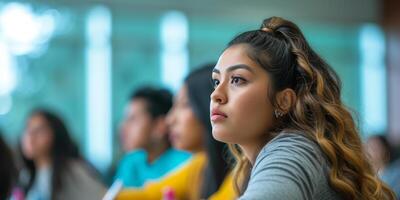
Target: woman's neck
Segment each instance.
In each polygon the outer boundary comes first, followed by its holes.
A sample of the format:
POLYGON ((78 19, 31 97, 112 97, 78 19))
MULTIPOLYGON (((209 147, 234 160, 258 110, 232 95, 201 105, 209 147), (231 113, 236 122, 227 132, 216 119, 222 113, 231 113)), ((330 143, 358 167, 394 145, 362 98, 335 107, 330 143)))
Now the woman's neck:
POLYGON ((152 163, 162 155, 169 147, 168 143, 164 142, 162 142, 160 143, 155 145, 151 145, 154 147, 152 148, 147 148, 146 150, 148 155, 147 157, 147 161, 148 163, 152 163))
POLYGON ((35 165, 38 169, 43 169, 48 168, 51 164, 51 159, 48 157, 40 157, 38 158, 34 161, 35 165))
POLYGON ((204 146, 205 145, 200 144, 202 145, 195 146, 197 147, 193 147, 189 149, 180 149, 180 150, 188 152, 191 154, 203 153, 207 151, 206 150, 204 146))
POLYGON ((248 143, 244 144, 239 144, 239 145, 243 151, 244 154, 250 162, 252 166, 254 165, 257 157, 262 149, 272 138, 270 137, 266 137, 262 138, 258 138, 258 139, 248 143))
POLYGON ((252 166, 253 166, 257 157, 263 146, 264 145, 256 145, 253 144, 249 145, 240 145, 241 149, 242 149, 244 154, 250 162, 252 166))
POLYGON ((181 149, 181 150, 189 152, 192 154, 203 153, 201 152, 206 152, 206 148, 203 142, 200 142, 196 145, 191 145, 193 146, 189 149, 181 149))
POLYGON ((195 148, 197 149, 193 149, 189 151, 190 153, 194 154, 204 152, 207 150, 204 148, 195 148))

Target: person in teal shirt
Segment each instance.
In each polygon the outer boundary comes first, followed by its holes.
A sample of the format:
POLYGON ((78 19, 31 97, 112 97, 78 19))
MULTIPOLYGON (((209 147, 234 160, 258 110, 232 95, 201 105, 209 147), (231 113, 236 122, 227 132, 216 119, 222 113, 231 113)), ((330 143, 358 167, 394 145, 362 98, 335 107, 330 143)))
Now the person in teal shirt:
POLYGON ((147 162, 148 155, 146 151, 142 149, 136 150, 129 153, 125 155, 119 166, 116 177, 123 182, 124 187, 139 187, 143 186, 146 181, 150 180, 154 180, 158 179, 170 171, 178 167, 187 160, 190 154, 171 148, 167 150, 155 160, 151 163, 147 162))
POLYGON ((177 150, 172 148, 169 139, 168 129, 165 118, 172 105, 172 95, 168 90, 149 87, 143 87, 133 93, 127 106, 125 116, 120 128, 120 138, 123 150, 126 152, 119 164, 114 179, 122 182, 123 187, 140 187, 144 185, 146 181, 158 179, 172 170, 178 167, 183 163, 191 156, 189 153, 177 150))

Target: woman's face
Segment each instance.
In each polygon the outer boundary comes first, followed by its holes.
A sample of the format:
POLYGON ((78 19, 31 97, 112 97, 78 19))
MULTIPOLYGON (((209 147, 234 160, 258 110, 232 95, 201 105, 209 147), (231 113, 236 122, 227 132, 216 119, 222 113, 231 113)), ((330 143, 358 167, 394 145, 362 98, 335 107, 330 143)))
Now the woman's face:
POLYGON ((170 127, 170 138, 171 142, 175 148, 187 151, 194 152, 201 151, 204 147, 204 128, 200 121, 196 117, 190 105, 188 96, 187 91, 187 86, 184 85, 180 90, 175 98, 173 106, 167 117, 167 122, 170 127))
POLYGON ((147 106, 148 106, 146 100, 138 98, 130 102, 127 107, 127 111, 126 116, 121 126, 121 143, 124 150, 126 152, 141 148, 145 148, 149 145, 151 138, 153 125, 154 125, 151 115, 148 111, 147 106))
POLYGON ((273 107, 268 96, 270 85, 270 79, 266 71, 260 66, 248 57, 246 51, 247 46, 243 44, 239 44, 230 47, 223 52, 212 74, 212 78, 214 83, 215 89, 211 95, 210 112, 214 138, 222 142, 240 144, 252 144, 263 139, 268 138, 268 131, 272 126, 274 122, 273 111, 273 107))
POLYGON ((50 156, 50 152, 53 141, 53 133, 46 120, 42 115, 38 114, 33 114, 30 118, 27 123, 22 139, 22 151, 25 156, 29 159, 35 160, 38 159, 48 157, 50 156))
POLYGON ((387 161, 388 163, 387 157, 389 152, 387 152, 387 149, 386 149, 384 144, 377 138, 372 137, 368 139, 365 145, 365 150, 367 154, 368 155, 373 168, 375 172, 378 172, 379 170, 383 170, 387 161))

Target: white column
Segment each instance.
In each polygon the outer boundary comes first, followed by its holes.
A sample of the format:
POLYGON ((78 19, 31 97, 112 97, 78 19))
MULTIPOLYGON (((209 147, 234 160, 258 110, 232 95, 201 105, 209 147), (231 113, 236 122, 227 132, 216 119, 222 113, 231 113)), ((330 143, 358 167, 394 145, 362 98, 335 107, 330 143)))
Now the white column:
POLYGON ((161 48, 162 81, 166 86, 175 91, 180 87, 183 79, 188 72, 188 67, 189 57, 187 48, 188 38, 188 24, 186 16, 182 13, 177 11, 170 11, 165 14, 162 18, 160 26, 161 48))
POLYGON ((112 160, 112 141, 111 118, 111 47, 110 43, 111 33, 111 13, 106 7, 98 6, 91 9, 87 17, 86 26, 86 81, 87 79, 86 88, 87 96, 86 103, 87 113, 86 111, 87 121, 86 152, 89 159, 100 171, 104 172, 110 164, 112 160))
POLYGON ((365 137, 369 136, 371 134, 382 133, 386 133, 387 129, 387 122, 388 118, 387 113, 387 83, 385 61, 385 42, 384 35, 380 27, 372 24, 362 26, 360 33, 360 43, 361 69, 360 73, 362 82, 361 84, 362 90, 361 94, 362 110, 361 117, 362 115, 362 125, 361 127, 365 137))

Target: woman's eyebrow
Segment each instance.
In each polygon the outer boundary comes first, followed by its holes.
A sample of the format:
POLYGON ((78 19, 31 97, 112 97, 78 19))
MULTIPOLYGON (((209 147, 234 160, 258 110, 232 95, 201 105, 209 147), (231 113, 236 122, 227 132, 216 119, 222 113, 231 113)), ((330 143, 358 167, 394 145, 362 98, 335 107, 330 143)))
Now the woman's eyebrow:
MULTIPOLYGON (((244 69, 251 72, 252 73, 254 73, 253 69, 249 66, 244 64, 237 64, 239 65, 234 65, 227 68, 226 71, 229 72, 239 69, 244 69)), ((219 70, 215 68, 213 69, 213 73, 215 73, 220 74, 220 70, 219 70)))

